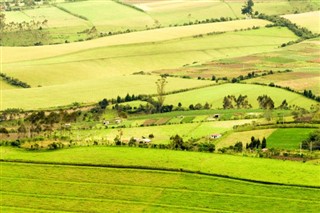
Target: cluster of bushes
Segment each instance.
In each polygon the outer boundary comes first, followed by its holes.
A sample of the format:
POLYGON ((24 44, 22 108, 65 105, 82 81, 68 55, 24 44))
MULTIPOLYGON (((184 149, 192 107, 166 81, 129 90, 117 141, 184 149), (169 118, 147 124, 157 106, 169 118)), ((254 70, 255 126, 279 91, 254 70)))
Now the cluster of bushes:
POLYGON ((219 22, 231 21, 235 20, 239 20, 239 18, 225 17, 221 17, 219 18, 215 18, 200 20, 191 21, 183 23, 184 24, 179 24, 169 25, 169 27, 184 26, 200 24, 212 23, 219 22))
POLYGON ((242 142, 238 142, 233 146, 226 147, 220 148, 219 147, 218 152, 225 153, 229 152, 227 151, 236 152, 242 152, 243 148, 243 146, 242 142))
POLYGON ((8 76, 4 73, 0 73, 0 75, 4 81, 11 85, 24 88, 29 88, 32 87, 28 84, 19 80, 19 79, 8 76))
MULTIPOLYGON (((127 146, 134 147, 149 148, 164 149, 179 150, 190 151, 207 152, 211 152, 211 153, 215 151, 215 146, 213 143, 205 142, 199 142, 199 139, 189 139, 189 140, 185 142, 182 137, 181 138, 178 134, 171 137, 170 138, 170 143, 168 144, 158 144, 148 143, 141 141, 137 141, 136 139, 132 138, 130 139, 128 143, 122 143, 118 136, 114 139, 114 144, 117 146, 127 146)), ((149 135, 149 138, 151 138, 151 135, 149 135)))
POLYGON ((313 34, 311 31, 306 28, 302 27, 300 27, 294 23, 293 23, 289 20, 279 16, 273 15, 267 15, 262 13, 258 15, 258 18, 267 20, 271 22, 273 22, 273 24, 270 24, 265 27, 270 27, 277 26, 286 27, 291 30, 294 34, 303 39, 307 39, 314 38, 318 36, 317 34, 313 34))
POLYGON ((261 74, 257 74, 257 73, 253 71, 254 72, 249 73, 245 76, 241 75, 237 77, 232 78, 231 82, 234 83, 239 83, 241 81, 249 79, 256 78, 262 76, 272 75, 276 73, 283 73, 292 72, 292 70, 288 69, 281 71, 276 71, 276 72, 272 70, 266 71, 265 71, 261 74))
POLYGON ((304 140, 302 143, 302 148, 308 150, 320 150, 320 130, 317 130, 311 133, 310 134, 308 138, 309 139, 304 140))

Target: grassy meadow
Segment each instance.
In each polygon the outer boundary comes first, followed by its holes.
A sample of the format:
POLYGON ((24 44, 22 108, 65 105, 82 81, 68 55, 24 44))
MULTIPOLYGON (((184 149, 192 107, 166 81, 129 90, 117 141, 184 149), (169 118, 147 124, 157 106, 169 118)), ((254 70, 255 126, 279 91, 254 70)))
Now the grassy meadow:
POLYGON ((303 211, 307 206, 310 212, 315 212, 318 206, 319 189, 309 189, 293 187, 271 186, 249 183, 221 178, 201 176, 201 175, 143 170, 118 169, 68 166, 40 165, 9 163, 1 163, 2 171, 1 175, 2 189, 1 210, 7 212, 35 212, 40 211, 53 212, 80 211, 84 210, 94 212, 127 212, 130 208, 130 212, 227 212, 232 211, 236 208, 245 211, 252 211, 267 212, 278 210, 285 212, 303 211), (250 200, 254 199, 257 204, 252 205, 250 200), (228 205, 231 198, 233 205, 228 205), (56 202, 51 202, 54 196, 56 202), (274 205, 267 203, 271 201, 274 205), (228 192, 224 191, 228 187, 228 192))
POLYGON ((300 163, 302 162, 283 161, 268 159, 207 153, 177 151, 167 150, 120 147, 107 147, 99 146, 97 147, 83 147, 64 149, 52 152, 31 152, 12 148, 2 147, 1 152, 1 159, 10 160, 18 159, 20 160, 50 162, 73 163, 79 163, 115 165, 138 166, 142 166, 159 168, 188 169, 194 171, 199 171, 214 174, 225 175, 233 177, 255 180, 279 183, 304 185, 319 186, 319 165, 300 163))
POLYGON ((184 95, 178 94, 167 95, 165 102, 168 104, 173 104, 175 105, 179 102, 181 102, 183 106, 188 106, 191 104, 198 104, 196 103, 204 104, 207 102, 212 105, 213 108, 223 108, 223 98, 228 95, 235 95, 237 98, 240 94, 248 96, 248 101, 254 109, 259 107, 258 103, 257 98, 262 95, 267 95, 271 97, 275 103, 275 107, 279 106, 285 98, 289 105, 295 105, 307 108, 310 108, 311 105, 316 105, 317 102, 309 99, 301 95, 287 91, 283 89, 276 88, 265 86, 256 85, 248 84, 229 84, 231 83, 221 85, 198 89, 182 93, 184 95))
POLYGON ((314 131, 314 129, 305 129, 292 128, 288 129, 278 129, 275 131, 267 138, 268 142, 268 146, 271 147, 282 149, 299 149, 300 145, 301 142, 307 139, 310 133, 314 131))

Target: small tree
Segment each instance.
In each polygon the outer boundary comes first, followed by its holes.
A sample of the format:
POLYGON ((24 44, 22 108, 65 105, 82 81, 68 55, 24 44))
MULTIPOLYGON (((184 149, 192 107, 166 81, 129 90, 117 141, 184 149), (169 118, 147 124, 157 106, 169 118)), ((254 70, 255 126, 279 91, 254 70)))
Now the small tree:
POLYGON ((177 134, 177 135, 170 137, 170 145, 172 149, 184 149, 184 143, 182 138, 177 134))
POLYGON ((267 145, 265 137, 263 137, 261 147, 263 149, 267 147, 267 145))
POLYGON ((252 17, 251 16, 253 12, 253 8, 254 4, 253 0, 247 0, 247 2, 243 6, 241 10, 241 13, 248 16, 248 17, 252 17))
POLYGON ((165 98, 165 87, 168 82, 167 81, 165 76, 162 76, 161 78, 156 81, 157 91, 157 93, 158 97, 157 95, 158 102, 159 106, 158 104, 158 109, 156 109, 160 112, 164 102, 165 98))

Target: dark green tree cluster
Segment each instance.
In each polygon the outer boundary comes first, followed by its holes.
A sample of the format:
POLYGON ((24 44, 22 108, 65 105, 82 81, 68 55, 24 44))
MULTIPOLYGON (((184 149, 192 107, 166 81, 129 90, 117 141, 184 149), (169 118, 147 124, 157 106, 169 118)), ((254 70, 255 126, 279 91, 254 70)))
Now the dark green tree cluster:
POLYGON ((253 10, 254 2, 251 0, 247 0, 245 4, 245 6, 244 4, 241 10, 241 13, 245 15, 251 16, 253 12, 253 10))
POLYGON ((259 148, 263 149, 267 147, 267 142, 264 136, 261 142, 260 139, 256 139, 253 135, 251 138, 251 142, 248 144, 247 142, 246 147, 246 149, 259 149, 259 148))
POLYGON ((229 96, 225 96, 223 100, 223 108, 226 109, 232 109, 236 108, 240 109, 243 108, 245 109, 252 108, 251 104, 249 104, 248 99, 249 98, 245 95, 239 95, 237 99, 234 95, 227 95, 229 96))
POLYGON ((198 143, 197 140, 191 139, 189 141, 185 142, 184 141, 182 137, 181 138, 178 134, 171 137, 170 138, 170 142, 169 147, 170 149, 179 150, 193 151, 206 152, 211 152, 211 153, 215 151, 215 145, 212 143, 198 143))
POLYGON ((304 140, 302 143, 302 147, 303 149, 312 150, 320 150, 320 130, 317 130, 311 133, 310 134, 307 140, 304 140))
POLYGON ((286 27, 291 30, 294 34, 303 39, 307 39, 314 38, 318 36, 317 34, 313 34, 311 31, 304 27, 300 27, 294 23, 287 19, 279 16, 273 15, 259 14, 258 18, 267 20, 271 22, 273 22, 273 24, 266 26, 268 27, 277 26, 286 27))
POLYGON ((263 96, 259 96, 257 99, 257 100, 259 103, 259 107, 262 109, 274 109, 274 103, 272 99, 270 99, 272 98, 266 95, 261 95, 263 96))

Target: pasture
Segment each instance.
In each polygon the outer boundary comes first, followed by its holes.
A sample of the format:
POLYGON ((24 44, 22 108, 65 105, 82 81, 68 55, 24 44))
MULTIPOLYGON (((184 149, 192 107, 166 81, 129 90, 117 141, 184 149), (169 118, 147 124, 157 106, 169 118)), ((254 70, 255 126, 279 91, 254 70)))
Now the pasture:
POLYGON ((1 159, 9 160, 20 159, 18 160, 49 162, 66 163, 79 163, 88 164, 109 165, 140 166, 156 168, 163 168, 182 169, 195 171, 199 171, 212 174, 225 175, 232 177, 271 182, 289 184, 293 184, 315 186, 320 186, 319 181, 319 165, 311 164, 305 164, 301 162, 286 161, 282 161, 271 159, 237 156, 218 154, 180 151, 123 147, 80 147, 67 149, 63 149, 56 151, 33 152, 6 147, 2 147, 0 151, 1 155, 1 159))
POLYGON ((11 163, 1 163, 2 171, 1 175, 2 189, 1 210, 8 212, 35 212, 40 211, 53 212, 80 211, 84 210, 92 212, 127 212, 130 208, 130 212, 222 212, 234 211, 235 207, 244 211, 253 211, 266 212, 275 211, 288 212, 303 211, 306 207, 311 212, 315 212, 319 206, 319 189, 312 189, 256 184, 222 178, 202 176, 201 175, 143 170, 121 169, 68 166, 42 165, 11 163), (256 205, 252 205, 251 199, 255 200, 256 205), (232 205, 228 204, 232 198, 232 205))
POLYGON ((212 105, 212 108, 223 108, 223 98, 228 95, 235 95, 237 98, 240 94, 243 95, 247 95, 249 104, 251 104, 254 109, 259 107, 258 103, 257 98, 262 95, 267 95, 271 97, 275 104, 275 107, 278 107, 285 98, 289 105, 295 105, 306 108, 310 108, 311 105, 315 105, 317 102, 309 99, 301 95, 287 91, 286 90, 272 87, 256 85, 248 84, 232 84, 228 83, 230 84, 226 84, 203 88, 190 91, 178 94, 167 95, 165 101, 166 104, 173 104, 175 105, 179 102, 181 102, 183 106, 188 106, 191 104, 195 104, 199 103, 203 105, 207 102, 212 105))
POLYGON ((316 129, 312 129, 304 128, 306 129, 300 128, 296 128, 282 129, 280 128, 273 132, 267 139, 268 148, 269 147, 270 147, 282 149, 289 149, 287 150, 294 149, 299 149, 300 145, 300 143, 308 138, 309 134, 315 130, 316 129))

